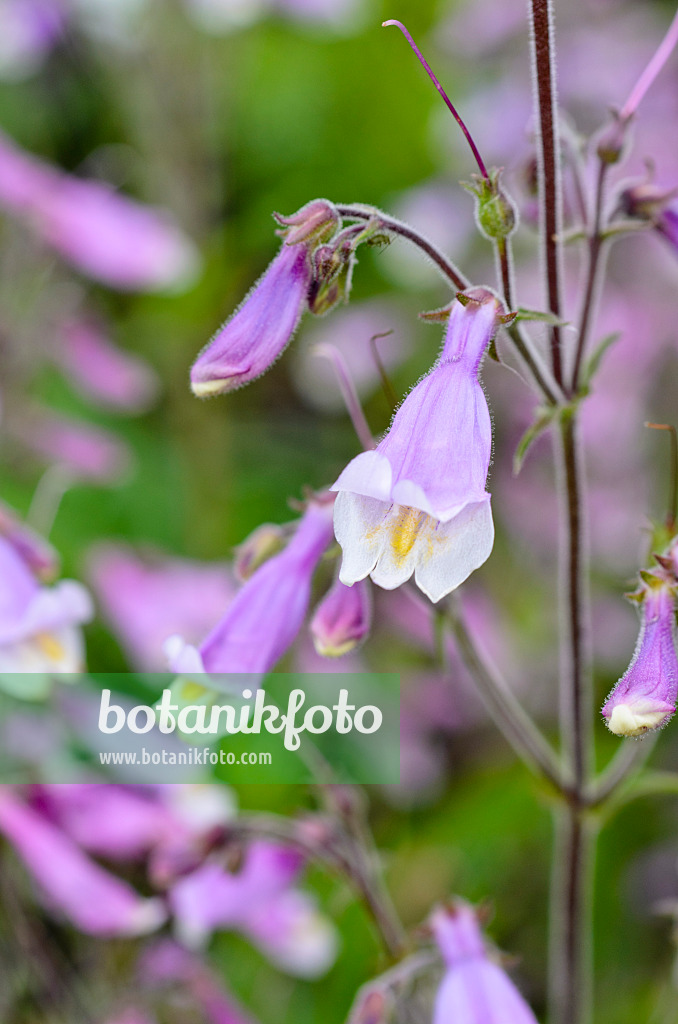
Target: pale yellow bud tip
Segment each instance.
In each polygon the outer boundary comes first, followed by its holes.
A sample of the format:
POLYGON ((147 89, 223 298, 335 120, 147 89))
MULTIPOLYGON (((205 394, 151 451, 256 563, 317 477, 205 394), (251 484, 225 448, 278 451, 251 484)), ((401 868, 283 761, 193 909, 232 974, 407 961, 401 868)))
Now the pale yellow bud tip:
POLYGON ((231 389, 231 383, 227 380, 215 379, 215 380, 199 382, 191 382, 191 389, 194 395, 198 397, 209 397, 227 391, 231 389))
POLYGON ((637 737, 662 725, 667 717, 666 711, 645 711, 626 704, 615 705, 607 724, 610 731, 619 736, 626 737, 637 737))

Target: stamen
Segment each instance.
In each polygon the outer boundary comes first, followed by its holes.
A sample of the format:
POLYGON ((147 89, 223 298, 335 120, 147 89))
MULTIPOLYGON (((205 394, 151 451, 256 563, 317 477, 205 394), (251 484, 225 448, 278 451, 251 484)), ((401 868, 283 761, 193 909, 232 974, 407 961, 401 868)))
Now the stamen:
POLYGON ((391 530, 391 541, 394 552, 399 560, 403 560, 408 556, 416 541, 420 530, 428 515, 424 511, 407 506, 397 506, 397 510, 391 530))
POLYGON ((439 93, 461 129, 471 149, 483 179, 489 180, 489 175, 477 148, 465 124, 442 87, 439 81, 403 23, 394 19, 382 22, 382 27, 395 26, 399 28, 405 37, 439 93))

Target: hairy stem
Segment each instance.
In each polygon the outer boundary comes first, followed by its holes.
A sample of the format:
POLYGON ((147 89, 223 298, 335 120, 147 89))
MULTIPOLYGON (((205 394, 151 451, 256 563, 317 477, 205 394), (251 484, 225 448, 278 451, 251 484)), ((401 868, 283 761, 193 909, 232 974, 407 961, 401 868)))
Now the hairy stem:
POLYGON ((228 825, 224 839, 224 845, 234 841, 265 838, 298 849, 308 857, 324 863, 326 867, 348 880, 370 915, 387 954, 393 960, 399 960, 408 949, 407 937, 382 878, 372 840, 361 849, 355 837, 323 818, 294 821, 272 813, 254 813, 240 816, 228 825))
MULTIPOLYGON (((370 220, 377 216, 384 229, 405 238, 414 244, 428 256, 447 280, 458 290, 464 290, 470 287, 470 282, 442 252, 426 238, 408 225, 377 210, 373 207, 338 205, 337 210, 342 218, 360 220, 370 220)), ((532 344, 515 323, 507 327, 507 332, 518 352, 530 371, 537 386, 544 397, 553 406, 565 400, 558 385, 551 377, 532 348, 532 344)))
POLYGON ((370 220, 377 216, 384 229, 399 235, 411 241, 427 255, 441 272, 446 279, 452 283, 457 290, 464 290, 470 286, 470 282, 444 254, 430 241, 403 222, 395 218, 388 216, 372 207, 352 206, 346 206, 338 205, 337 211, 341 217, 356 220, 370 220))
POLYGON ((595 311, 598 282, 603 263, 601 257, 604 246, 604 239, 602 229, 602 215, 605 183, 608 165, 601 160, 598 172, 592 225, 588 243, 588 262, 585 291, 578 333, 578 338, 570 390, 571 395, 577 392, 581 365, 590 333, 595 311))
POLYGON ((564 530, 561 559, 560 578, 564 602, 561 659, 561 742, 564 755, 573 777, 573 791, 568 805, 560 813, 557 821, 552 880, 552 915, 550 946, 550 1024, 589 1024, 591 1017, 592 963, 591 912, 593 854, 595 834, 585 807, 590 773, 593 765, 592 696, 589 662, 589 622, 585 577, 586 563, 583 524, 583 476, 579 449, 576 408, 561 416, 558 453, 561 469, 561 490, 564 500, 563 522, 564 530))
MULTIPOLYGON (((560 280, 560 260, 559 241, 561 228, 560 157, 557 129, 555 83, 553 57, 552 0, 530 0, 533 56, 536 75, 536 91, 539 132, 539 182, 541 221, 546 272, 547 293, 549 310, 558 319, 561 315, 560 280)), ((551 355, 553 374, 559 386, 563 381, 560 326, 554 324, 551 330, 551 355)))
POLYGON ((572 804, 556 811, 552 887, 549 994, 551 1024, 582 1024, 591 1020, 592 1006, 592 912, 593 870, 597 830, 595 822, 584 814, 578 804, 572 804))

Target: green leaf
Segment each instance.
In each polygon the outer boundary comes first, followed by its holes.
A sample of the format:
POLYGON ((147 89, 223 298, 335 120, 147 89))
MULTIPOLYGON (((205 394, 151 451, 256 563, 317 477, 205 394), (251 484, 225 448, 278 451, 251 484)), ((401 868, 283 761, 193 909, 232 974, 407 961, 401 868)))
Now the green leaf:
POLYGON ((620 338, 622 332, 612 332, 604 337, 598 344, 585 364, 583 369, 579 391, 580 396, 588 394, 592 381, 600 366, 603 358, 608 348, 620 338))
POLYGON ((535 420, 525 432, 520 440, 514 455, 513 464, 513 474, 517 476, 521 469, 526 453, 532 444, 550 425, 560 410, 557 406, 549 406, 547 407, 540 407, 537 412, 537 416, 535 420))

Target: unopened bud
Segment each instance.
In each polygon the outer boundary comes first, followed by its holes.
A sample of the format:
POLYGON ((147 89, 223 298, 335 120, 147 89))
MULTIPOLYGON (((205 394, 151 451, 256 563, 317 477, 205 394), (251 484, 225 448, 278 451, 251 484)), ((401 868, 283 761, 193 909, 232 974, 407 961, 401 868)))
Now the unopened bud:
POLYGON ((338 657, 347 653, 356 648, 368 635, 371 621, 371 597, 367 582, 363 579, 348 587, 337 579, 318 606, 311 622, 310 627, 317 652, 326 657, 338 657))
POLYGON ((329 239, 341 223, 340 218, 333 204, 327 200, 319 199, 307 204, 293 215, 286 217, 276 213, 274 217, 287 231, 283 230, 288 245, 295 245, 303 242, 307 243, 314 241, 319 243, 329 239))
POLYGON ((464 186, 473 193, 476 199, 476 219, 479 227, 484 236, 491 240, 499 240, 507 238, 515 229, 517 222, 516 208, 512 200, 500 186, 501 170, 493 170, 488 178, 475 176, 473 182, 464 186))
POLYGON ((288 531, 284 526, 268 523, 264 523, 258 527, 237 547, 234 566, 236 575, 241 582, 245 582, 266 561, 282 550, 288 537, 288 531))

